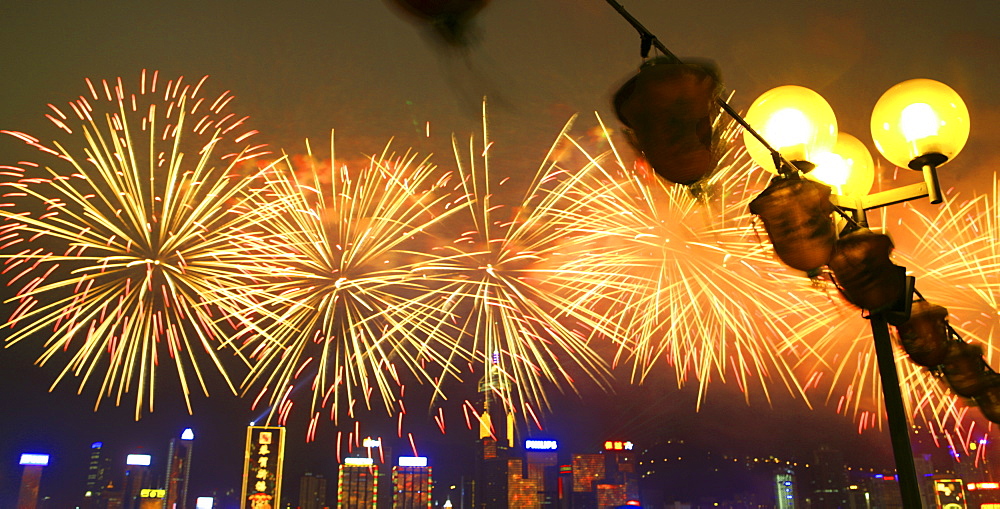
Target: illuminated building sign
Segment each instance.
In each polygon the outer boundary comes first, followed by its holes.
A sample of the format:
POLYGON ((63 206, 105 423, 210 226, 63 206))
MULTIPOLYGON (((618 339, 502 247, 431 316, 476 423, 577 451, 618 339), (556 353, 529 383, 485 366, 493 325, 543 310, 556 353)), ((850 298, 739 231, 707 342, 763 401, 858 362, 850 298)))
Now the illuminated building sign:
POLYGON ((526 440, 524 445, 525 449, 534 450, 557 450, 558 445, 556 440, 532 440, 528 439, 530 440, 526 440))
POLYGON ((250 426, 247 430, 241 509, 268 509, 281 507, 280 500, 284 446, 284 428, 268 426, 250 426))
POLYGON ((398 458, 398 466, 405 467, 426 467, 428 463, 428 459, 425 457, 408 457, 402 456, 398 458))
POLYGON ((103 447, 103 443, 101 442, 95 442, 91 444, 91 448, 94 449, 100 449, 103 447))
POLYGON ((213 509, 214 503, 214 497, 197 497, 195 504, 195 509, 213 509))
POLYGON ((380 439, 373 439, 369 437, 363 439, 362 443, 363 447, 370 448, 381 448, 381 443, 380 439))
POLYGON ((151 456, 147 454, 129 454, 126 458, 126 465, 133 466, 149 466, 151 462, 151 456))
POLYGON ((981 482, 977 483, 970 483, 966 486, 968 490, 991 490, 1000 489, 1000 483, 994 482, 981 482))
POLYGON ((49 459, 49 455, 45 454, 25 453, 20 456, 20 465, 30 465, 47 466, 49 459))
POLYGON ((373 458, 344 458, 344 465, 361 466, 369 466, 374 464, 373 458))
POLYGON ((634 444, 629 441, 606 441, 604 445, 605 450, 612 451, 620 451, 624 450, 629 451, 633 450, 634 444))
POLYGON ((182 433, 180 437, 183 440, 193 440, 194 438, 194 434, 192 429, 190 428, 186 428, 182 433))
POLYGON ((140 498, 154 498, 158 499, 166 497, 166 490, 160 489, 142 489, 140 492, 140 498))
POLYGON ((963 481, 959 479, 937 479, 934 483, 935 496, 937 500, 937 507, 941 507, 948 508, 952 507, 961 508, 967 507, 963 481))

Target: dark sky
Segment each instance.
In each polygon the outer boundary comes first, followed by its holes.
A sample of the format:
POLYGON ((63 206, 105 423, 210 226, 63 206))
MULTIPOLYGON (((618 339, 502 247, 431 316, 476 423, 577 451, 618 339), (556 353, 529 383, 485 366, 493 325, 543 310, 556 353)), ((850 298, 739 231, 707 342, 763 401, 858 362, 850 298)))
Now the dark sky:
MULTIPOLYGON (((336 128, 339 155, 348 159, 377 151, 393 136, 395 145, 439 154, 439 165, 448 164, 447 133, 468 136, 479 129, 479 98, 490 97, 495 167, 517 179, 530 176, 568 116, 580 112, 580 129, 591 127, 593 110, 612 123, 609 95, 640 64, 638 36, 603 0, 493 0, 477 19, 476 43, 463 52, 446 49, 379 0, 158 2, 14 1, 0 3, 0 128, 32 132, 47 129, 46 103, 62 104, 85 92, 84 78, 136 78, 142 68, 195 78, 208 74, 215 90, 232 89, 235 105, 271 145, 299 152, 303 138, 325 139, 336 128), (427 121, 435 134, 430 142, 421 136, 427 121)), ((761 2, 633 0, 625 5, 677 55, 713 58, 720 65, 727 87, 736 92, 735 106, 742 110, 761 92, 782 84, 805 85, 822 93, 840 115, 840 127, 870 144, 868 114, 881 92, 897 82, 916 77, 935 78, 953 86, 965 98, 972 115, 972 138, 961 155, 941 171, 945 186, 968 190, 993 173, 1000 159, 993 150, 1000 138, 983 127, 1000 121, 1000 98, 994 93, 1000 80, 1000 38, 994 29, 1000 13, 994 4, 970 1, 939 2, 925 1, 761 2)), ((141 448, 164 455, 167 440, 189 425, 197 432, 196 468, 220 484, 237 483, 243 427, 253 416, 248 403, 215 390, 211 400, 197 399, 192 417, 167 393, 155 413, 133 423, 130 407, 114 408, 108 400, 95 415, 92 391, 76 397, 70 385, 46 392, 53 372, 30 366, 35 354, 29 344, 0 352, 0 406, 7 414, 0 428, 0 505, 12 505, 20 474, 16 456, 29 448, 54 455, 43 491, 55 484, 79 491, 88 444, 99 439, 123 455, 141 448)), ((560 413, 550 419, 553 435, 571 430, 583 448, 611 434, 686 434, 714 448, 765 449, 784 454, 804 454, 832 435, 840 447, 886 452, 885 439, 873 431, 856 438, 850 418, 835 416, 829 409, 806 410, 802 402, 779 394, 771 407, 757 394, 748 407, 733 388, 713 387, 707 406, 696 415, 691 391, 677 391, 661 380, 662 390, 633 389, 620 399, 593 395, 584 409, 574 397, 556 404, 560 413), (653 403, 644 422, 624 424, 606 409, 640 397, 653 403)), ((301 431, 289 436, 299 457, 292 471, 334 468, 328 430, 316 444, 301 444, 301 431)), ((431 449, 472 439, 458 430, 441 439, 425 432, 431 449)), ((0 137, 0 165, 13 162, 16 143, 0 137)))

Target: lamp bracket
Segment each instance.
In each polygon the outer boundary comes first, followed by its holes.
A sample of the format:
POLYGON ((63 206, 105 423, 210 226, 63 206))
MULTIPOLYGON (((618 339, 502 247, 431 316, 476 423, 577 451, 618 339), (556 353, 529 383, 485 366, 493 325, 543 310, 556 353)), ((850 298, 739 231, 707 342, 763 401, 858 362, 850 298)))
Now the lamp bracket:
POLYGON ((927 183, 921 182, 860 197, 856 197, 837 195, 831 195, 830 199, 833 204, 840 207, 853 209, 859 211, 866 211, 913 200, 929 196, 927 183))

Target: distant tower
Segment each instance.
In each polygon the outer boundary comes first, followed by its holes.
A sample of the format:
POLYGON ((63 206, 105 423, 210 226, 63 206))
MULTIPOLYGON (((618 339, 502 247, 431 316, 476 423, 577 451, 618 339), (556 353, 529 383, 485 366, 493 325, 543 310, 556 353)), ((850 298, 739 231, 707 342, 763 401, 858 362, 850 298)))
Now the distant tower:
POLYGON ((165 482, 166 494, 166 504, 164 509, 187 509, 188 491, 191 461, 194 438, 194 434, 191 428, 186 428, 178 438, 172 438, 169 444, 167 469, 165 482))
POLYGON ((510 386, 503 374, 498 353, 494 351, 484 375, 479 384, 479 391, 482 395, 483 409, 479 419, 478 457, 476 459, 476 485, 474 491, 474 509, 508 509, 508 462, 509 450, 513 447, 514 433, 513 415, 503 401, 509 401, 510 386))
POLYGON ((392 505, 393 509, 430 509, 432 505, 432 492, 433 486, 432 469, 428 465, 426 457, 399 457, 397 466, 393 468, 392 476, 393 482, 393 498, 392 505))
POLYGON ((308 472, 300 478, 299 491, 299 509, 322 509, 326 507, 326 502, 327 480, 321 475, 316 475, 308 472))
POLYGON ((339 466, 338 479, 338 494, 337 509, 376 509, 378 500, 378 467, 371 458, 345 458, 343 463, 339 466))
POLYGON ((18 496, 17 509, 35 509, 36 507, 39 493, 40 483, 43 467, 48 465, 49 457, 47 454, 40 454, 26 453, 21 455, 20 464, 24 467, 18 496))

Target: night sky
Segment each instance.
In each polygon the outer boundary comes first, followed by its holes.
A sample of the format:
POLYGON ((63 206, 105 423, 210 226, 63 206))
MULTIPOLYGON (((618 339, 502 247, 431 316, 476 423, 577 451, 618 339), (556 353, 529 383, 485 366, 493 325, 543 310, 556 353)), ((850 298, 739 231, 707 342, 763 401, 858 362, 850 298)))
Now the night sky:
MULTIPOLYGON (((445 47, 388 3, 380 0, 163 2, 15 1, 0 3, 0 129, 48 133, 47 103, 62 104, 86 92, 84 77, 137 79, 141 69, 158 70, 166 77, 208 75, 212 91, 233 90, 234 109, 248 116, 264 141, 293 153, 301 152, 304 138, 324 140, 336 128, 338 156, 349 160, 379 151, 393 137, 393 146, 434 154, 439 167, 451 164, 449 134, 467 137, 480 129, 480 100, 485 94, 490 104, 494 170, 526 183, 567 118, 580 112, 579 130, 592 127, 594 110, 616 127, 608 98, 640 63, 638 34, 602 0, 495 0, 477 17, 473 43, 463 51, 445 47), (429 121, 433 136, 423 137, 429 121)), ((838 113, 839 126, 870 145, 869 110, 884 90, 905 79, 924 77, 947 82, 964 97, 972 116, 972 137, 961 155, 941 171, 947 192, 969 192, 991 177, 1000 160, 997 133, 984 128, 1000 121, 1000 99, 994 92, 1000 80, 1000 39, 995 30, 999 7, 981 2, 754 2, 633 0, 623 4, 677 55, 715 59, 738 109, 745 109, 756 95, 781 84, 798 84, 820 91, 838 113)), ((21 343, 0 353, 0 477, 0 508, 14 505, 20 474, 17 455, 29 450, 53 455, 41 489, 67 504, 82 492, 88 445, 101 440, 121 457, 137 450, 165 456, 167 441, 188 426, 196 430, 194 491, 238 486, 244 426, 259 413, 218 385, 210 399, 196 397, 192 416, 165 384, 155 411, 135 423, 128 401, 118 408, 107 399, 95 414, 93 388, 77 397, 72 381, 48 393, 55 368, 32 366, 40 349, 21 343)), ((581 451, 612 435, 639 441, 678 436, 715 450, 805 457, 823 442, 840 447, 856 462, 891 464, 887 437, 873 431, 858 436, 851 418, 837 415, 819 400, 814 411, 777 389, 770 405, 761 394, 751 394, 749 406, 735 387, 712 383, 706 404, 696 414, 693 390, 675 390, 672 375, 635 389, 622 382, 617 398, 585 387, 583 400, 571 394, 556 399, 546 432, 581 451)), ((315 443, 303 444, 303 422, 291 424, 290 480, 307 470, 335 473, 330 423, 315 443)), ((431 456, 468 449, 474 437, 458 424, 445 436, 415 419, 412 425, 423 452, 431 456)), ((0 136, 0 166, 21 160, 20 143, 0 136)), ((461 466, 438 464, 440 481, 454 483, 461 466)), ((395 419, 387 418, 384 435, 394 435, 395 419)))

